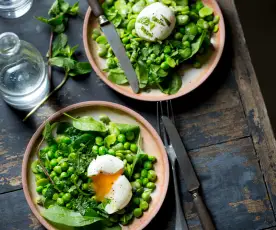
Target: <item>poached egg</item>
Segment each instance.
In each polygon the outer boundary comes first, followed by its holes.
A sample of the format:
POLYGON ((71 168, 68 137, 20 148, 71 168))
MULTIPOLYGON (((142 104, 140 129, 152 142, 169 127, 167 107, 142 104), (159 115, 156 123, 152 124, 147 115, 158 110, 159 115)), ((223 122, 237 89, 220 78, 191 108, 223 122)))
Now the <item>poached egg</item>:
POLYGON ((139 37, 145 39, 143 40, 152 41, 160 41, 165 39, 170 35, 173 30, 175 26, 176 20, 174 13, 170 8, 159 2, 158 2, 151 4, 143 9, 137 17, 135 25, 135 30, 139 37))
POLYGON ((112 214, 124 208, 128 204, 132 197, 132 187, 130 183, 127 178, 123 175, 124 165, 123 161, 116 157, 111 155, 102 155, 104 156, 99 156, 91 162, 88 168, 87 175, 92 178, 92 186, 95 191, 97 200, 102 202, 106 199, 110 200, 105 207, 105 211, 109 214, 112 214))

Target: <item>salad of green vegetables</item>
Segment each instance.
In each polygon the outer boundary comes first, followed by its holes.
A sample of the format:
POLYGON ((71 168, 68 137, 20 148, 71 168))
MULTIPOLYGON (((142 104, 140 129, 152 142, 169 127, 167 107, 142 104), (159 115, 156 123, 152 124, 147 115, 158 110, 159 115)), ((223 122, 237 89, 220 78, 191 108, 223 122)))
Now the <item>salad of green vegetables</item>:
POLYGON ((39 150, 38 155, 38 159, 32 162, 31 169, 35 176, 36 184, 36 190, 39 195, 37 203, 45 208, 41 213, 43 217, 54 223, 75 227, 80 227, 87 226, 91 229, 112 229, 117 230, 121 229, 121 225, 127 225, 131 223, 134 218, 140 218, 149 207, 151 199, 151 193, 155 190, 157 177, 154 167, 156 158, 143 152, 140 146, 140 129, 138 125, 116 123, 112 122, 106 115, 101 116, 99 121, 87 116, 75 118, 65 114, 72 122, 59 122, 51 124, 47 123, 43 132, 43 141, 47 141, 47 145, 39 150), (124 168, 123 175, 131 182, 132 192, 132 196, 131 200, 126 207, 110 215, 105 212, 105 206, 110 201, 106 200, 100 202, 96 199, 93 187, 93 178, 87 177, 87 169, 91 161, 99 156, 110 154, 124 161, 124 168))
MULTIPOLYGON (((147 6, 155 2, 157 0, 106 0, 102 5, 106 16, 115 26, 138 77, 140 90, 148 90, 152 88, 159 88, 164 94, 176 94, 181 87, 182 83, 181 77, 176 74, 175 68, 179 65, 184 62, 192 63, 195 68, 200 68, 202 64, 198 57, 205 54, 211 46, 211 36, 218 31, 219 16, 214 14, 213 9, 206 6, 199 0, 195 1, 191 0, 162 0, 161 3, 167 6, 174 12, 176 19, 176 25, 169 37, 162 41, 149 42, 144 40, 137 35, 135 28, 136 19, 139 13, 147 6)), ((92 38, 98 43, 98 55, 102 58, 106 59, 106 68, 104 69, 108 74, 108 79, 112 82, 119 85, 124 85, 128 83, 127 79, 105 36, 102 33, 99 28, 95 28, 92 33, 92 38)), ((161 18, 151 21, 147 18, 143 18, 139 22, 154 28, 154 24, 158 22, 168 23, 161 18)), ((144 33, 150 34, 149 30, 144 33)))

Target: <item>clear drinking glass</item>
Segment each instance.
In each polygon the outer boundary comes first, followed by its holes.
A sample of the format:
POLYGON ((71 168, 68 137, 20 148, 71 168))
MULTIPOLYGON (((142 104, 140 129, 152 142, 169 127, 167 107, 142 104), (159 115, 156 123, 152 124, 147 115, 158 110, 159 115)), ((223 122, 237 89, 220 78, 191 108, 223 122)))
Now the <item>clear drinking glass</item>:
POLYGON ((32 5, 33 1, 34 0, 0 0, 0 16, 6 18, 17 18, 23 15, 27 12, 28 12, 32 5))
POLYGON ((46 69, 44 61, 40 53, 35 47, 28 43, 19 39, 17 35, 13 33, 8 32, 0 35, 0 91, 5 101, 12 106, 18 109, 27 110, 35 106, 48 94, 50 86, 48 77, 46 73, 46 69))

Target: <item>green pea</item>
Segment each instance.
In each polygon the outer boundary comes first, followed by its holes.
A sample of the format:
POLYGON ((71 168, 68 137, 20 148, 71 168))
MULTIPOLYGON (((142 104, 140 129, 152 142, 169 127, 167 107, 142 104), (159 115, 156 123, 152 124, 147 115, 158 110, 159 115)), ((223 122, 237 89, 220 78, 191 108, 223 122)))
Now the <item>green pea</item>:
POLYGON ((127 154, 126 157, 125 157, 128 163, 132 163, 133 162, 133 158, 132 154, 127 154))
POLYGON ((96 137, 95 140, 96 145, 101 146, 104 144, 104 139, 101 137, 96 137))
POLYGON ((69 154, 68 158, 72 160, 75 160, 77 158, 77 154, 73 152, 69 154))
POLYGON ((99 35, 92 33, 92 39, 95 40, 99 37, 99 35))
POLYGON ((215 25, 214 22, 210 21, 208 22, 210 30, 214 30, 213 29, 215 25))
POLYGON ((111 6, 114 2, 114 0, 105 0, 105 3, 109 6, 111 6))
POLYGON ((59 163, 64 159, 62 158, 64 157, 60 156, 57 158, 57 162, 59 163))
POLYGON ((156 65, 157 64, 161 64, 162 61, 160 57, 157 57, 155 60, 156 65))
POLYGON ((123 134, 119 134, 117 137, 117 141, 121 143, 125 143, 126 141, 126 136, 123 134))
POLYGON ((216 24, 213 29, 213 32, 216 33, 218 32, 219 28, 218 24, 216 24))
POLYGON ((99 155, 105 155, 107 152, 107 150, 105 146, 101 146, 100 148, 99 146, 99 155))
POLYGON ((74 167, 70 166, 67 171, 68 175, 72 175, 73 174, 75 170, 74 167))
POLYGON ((101 34, 101 32, 99 28, 94 28, 92 33, 97 35, 100 36, 101 34))
POLYGON ((143 178, 142 183, 143 186, 146 186, 149 181, 149 179, 147 178, 143 178))
POLYGON ((141 186, 142 184, 142 179, 138 178, 139 179, 134 180, 140 183, 141 186))
POLYGON ((144 168, 141 172, 141 177, 143 178, 147 178, 148 176, 148 171, 145 169, 144 168))
POLYGON ((135 144, 131 144, 130 146, 130 150, 134 153, 136 153, 138 149, 137 145, 135 144))
POLYGON ((83 183, 85 184, 82 184, 82 189, 84 190, 88 190, 88 186, 89 187, 87 183, 83 183))
POLYGON ((140 173, 136 173, 133 175, 134 179, 138 179, 142 176, 141 175, 140 173))
POLYGON ((192 22, 188 24, 185 28, 185 34, 190 35, 196 36, 198 32, 197 27, 195 23, 192 22))
POLYGON ((72 209, 73 205, 72 202, 70 202, 66 204, 66 208, 68 209, 72 209))
POLYGON ((37 186, 44 186, 48 184, 49 184, 49 180, 45 178, 43 178, 36 181, 36 183, 37 186))
POLYGON ((63 200, 65 200, 63 201, 67 203, 68 202, 71 200, 71 194, 69 193, 65 193, 62 197, 63 200))
POLYGON ((130 148, 130 143, 129 142, 125 142, 124 144, 124 148, 125 150, 129 150, 130 148))
POLYGON ((60 152, 61 151, 56 151, 54 155, 55 158, 57 158, 61 155, 60 152))
POLYGON ((66 172, 62 172, 60 175, 60 179, 61 177, 62 179, 68 177, 68 174, 66 172))
POLYGON ((59 194, 58 193, 54 193, 52 197, 53 200, 57 200, 59 198, 59 194))
POLYGON ((56 138, 57 143, 71 144, 70 143, 72 142, 70 138, 68 136, 62 135, 58 135, 56 138))
POLYGON ((43 189, 43 186, 38 186, 36 189, 37 192, 41 194, 43 189))
POLYGON ((175 32, 174 38, 177 40, 182 40, 183 36, 184 35, 179 32, 177 32, 176 34, 175 32))
POLYGON ((150 56, 151 59, 155 59, 156 57, 156 56, 153 52, 150 56))
POLYGON ((220 20, 220 16, 218 15, 216 15, 213 20, 214 23, 217 24, 218 24, 218 23, 220 20))
POLYGON ((133 198, 133 202, 135 205, 139 205, 140 203, 140 198, 136 197, 133 198))
POLYGON ((148 160, 154 163, 157 161, 156 157, 154 156, 148 156, 148 160))
POLYGON ((142 200, 140 203, 140 208, 144 211, 148 210, 149 206, 149 205, 146 201, 142 200))
POLYGON ((50 161, 50 165, 53 167, 54 167, 58 164, 57 159, 53 159, 50 161))
POLYGON ((150 191, 147 191, 143 192, 141 196, 143 200, 147 201, 149 203, 151 200, 150 191))
POLYGON ((95 145, 92 147, 92 151, 94 154, 98 154, 99 152, 99 147, 96 145, 95 145))
POLYGON ((61 166, 57 166, 59 165, 55 166, 53 170, 58 174, 61 174, 62 171, 61 166))
POLYGON ((132 49, 131 44, 128 44, 125 46, 126 50, 131 50, 132 49))
POLYGON ((62 193, 59 193, 59 197, 62 198, 65 193, 64 192, 60 192, 62 193))
POLYGON ((135 210, 134 208, 133 215, 137 218, 138 218, 142 216, 143 212, 141 208, 136 208, 135 210))
POLYGON ((135 191, 140 188, 141 188, 141 186, 140 182, 136 181, 132 182, 131 183, 132 187, 134 191, 135 191))
POLYGON ((71 177, 70 177, 72 182, 76 182, 78 178, 79 177, 75 174, 72 174, 71 177))
POLYGON ((67 171, 69 166, 67 162, 63 162, 60 164, 62 171, 67 171))
POLYGON ((129 131, 127 132, 126 133, 126 138, 129 142, 130 141, 134 140, 135 136, 134 132, 130 131, 129 131))
POLYGON ((148 173, 148 177, 149 181, 154 182, 157 180, 157 176, 155 171, 153 170, 149 170, 148 173))
POLYGON ((191 46, 189 41, 185 41, 184 40, 183 45, 185 48, 188 47, 190 48, 191 46))
POLYGON ((50 177, 53 178, 58 175, 56 173, 55 170, 54 172, 53 170, 50 174, 50 177))
POLYGON ((45 196, 47 191, 47 188, 44 188, 42 191, 42 195, 45 196))
MULTIPOLYGON (((136 19, 133 19, 129 21, 127 27, 127 31, 133 31, 133 30, 136 31, 134 30, 135 26, 136 19)), ((135 33, 136 35, 136 32, 135 33)))
POLYGON ((171 47, 169 46, 165 46, 164 49, 164 53, 169 54, 171 53, 171 47))
POLYGON ((103 44, 107 44, 108 42, 105 36, 101 35, 96 39, 96 41, 97 43, 103 45, 103 44))
POLYGON ((48 151, 47 154, 47 155, 49 159, 53 159, 55 155, 56 154, 52 151, 48 151))
POLYGON ((104 44, 99 44, 99 46, 98 55, 103 58, 104 57, 107 55, 108 50, 104 44))
POLYGON ((144 169, 147 169, 148 170, 153 168, 152 162, 148 161, 147 160, 144 164, 144 169))
POLYGON ((187 15, 177 15, 176 17, 176 21, 178 25, 186 25, 189 21, 189 16, 187 15))
POLYGON ((162 62, 161 67, 161 68, 165 70, 169 69, 169 66, 167 62, 162 62))
POLYGON ((64 200, 62 198, 58 198, 57 200, 57 204, 61 206, 65 205, 64 204, 64 200))
POLYGON ((196 61, 193 63, 193 67, 196 68, 201 68, 201 63, 198 61, 196 61))
POLYGON ((114 157, 115 153, 114 149, 109 149, 108 152, 109 155, 113 155, 114 157))
POLYGON ((119 157, 122 161, 124 158, 124 157, 123 153, 119 152, 116 152, 115 156, 116 154, 116 157, 119 157))
POLYGON ((124 37, 122 40, 123 44, 125 44, 129 43, 129 38, 128 37, 124 37))
POLYGON ((149 59, 145 62, 149 65, 152 64, 152 60, 149 59))
POLYGON ((147 188, 150 189, 154 190, 156 187, 156 185, 152 182, 148 182, 146 185, 147 188))

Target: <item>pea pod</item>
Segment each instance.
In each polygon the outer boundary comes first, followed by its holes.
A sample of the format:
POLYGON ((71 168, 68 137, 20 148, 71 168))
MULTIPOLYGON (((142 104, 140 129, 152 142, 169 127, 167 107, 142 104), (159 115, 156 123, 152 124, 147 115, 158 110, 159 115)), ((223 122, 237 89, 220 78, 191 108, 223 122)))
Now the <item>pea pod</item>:
POLYGON ((32 172, 36 174, 39 173, 37 169, 38 163, 39 165, 38 160, 34 160, 36 161, 32 162, 31 167, 32 172))

